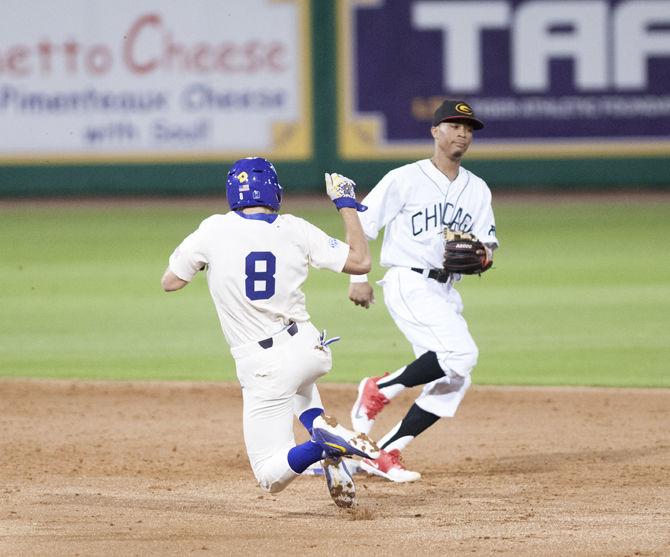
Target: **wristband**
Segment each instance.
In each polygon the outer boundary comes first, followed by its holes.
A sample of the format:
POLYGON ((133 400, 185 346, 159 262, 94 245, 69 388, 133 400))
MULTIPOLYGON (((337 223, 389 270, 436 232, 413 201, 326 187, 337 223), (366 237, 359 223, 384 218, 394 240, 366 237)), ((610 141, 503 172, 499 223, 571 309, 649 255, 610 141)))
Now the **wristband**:
POLYGON ((338 210, 344 208, 353 208, 360 212, 366 211, 369 208, 357 202, 354 198, 348 197, 341 197, 333 200, 335 205, 338 210))
POLYGON ((350 275, 350 283, 363 283, 368 282, 368 277, 367 273, 362 275, 350 275))

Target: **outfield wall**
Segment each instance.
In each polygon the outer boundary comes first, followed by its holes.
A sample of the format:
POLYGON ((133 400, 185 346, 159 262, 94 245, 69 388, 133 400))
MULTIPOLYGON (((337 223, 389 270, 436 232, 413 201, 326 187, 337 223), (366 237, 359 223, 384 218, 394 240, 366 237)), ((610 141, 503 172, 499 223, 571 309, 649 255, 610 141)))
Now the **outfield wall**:
POLYGON ((575 2, 536 0, 441 1, 427 0, 195 0, 180 3, 161 0, 33 0, 4 0, 0 34, 0 196, 49 195, 207 194, 221 190, 229 163, 243 155, 262 155, 274 161, 284 184, 299 191, 321 190, 324 170, 347 173, 368 189, 390 168, 431 154, 430 114, 444 96, 467 98, 485 123, 464 163, 498 189, 603 189, 626 188, 670 189, 670 0, 582 0, 575 2))

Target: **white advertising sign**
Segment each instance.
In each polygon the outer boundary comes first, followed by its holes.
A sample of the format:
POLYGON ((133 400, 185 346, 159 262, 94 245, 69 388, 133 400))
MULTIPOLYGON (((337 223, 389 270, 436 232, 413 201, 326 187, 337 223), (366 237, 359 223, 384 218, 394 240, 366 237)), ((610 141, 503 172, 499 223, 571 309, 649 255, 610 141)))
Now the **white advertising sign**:
POLYGON ((311 79, 309 53, 309 0, 45 0, 4 0, 0 24, 0 162, 54 163, 61 161, 179 161, 218 160, 256 154, 279 159, 307 159, 312 153, 311 79))

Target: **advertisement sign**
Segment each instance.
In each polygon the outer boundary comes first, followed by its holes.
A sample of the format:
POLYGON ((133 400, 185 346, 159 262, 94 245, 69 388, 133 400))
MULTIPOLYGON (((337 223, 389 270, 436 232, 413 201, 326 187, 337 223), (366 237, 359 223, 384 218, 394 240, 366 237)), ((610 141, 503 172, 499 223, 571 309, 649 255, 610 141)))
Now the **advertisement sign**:
POLYGON ((73 161, 196 161, 230 159, 252 154, 279 159, 308 159, 312 152, 312 135, 309 0, 189 0, 116 0, 112 2, 97 0, 4 0, 0 25, 0 162, 55 163, 73 161))
POLYGON ((339 108, 339 146, 341 155, 347 159, 412 157, 430 147, 430 120, 435 107, 445 98, 467 99, 487 128, 478 133, 471 154, 480 158, 648 155, 670 155, 670 0, 347 0, 339 3, 338 17, 339 79, 343 93, 339 108))

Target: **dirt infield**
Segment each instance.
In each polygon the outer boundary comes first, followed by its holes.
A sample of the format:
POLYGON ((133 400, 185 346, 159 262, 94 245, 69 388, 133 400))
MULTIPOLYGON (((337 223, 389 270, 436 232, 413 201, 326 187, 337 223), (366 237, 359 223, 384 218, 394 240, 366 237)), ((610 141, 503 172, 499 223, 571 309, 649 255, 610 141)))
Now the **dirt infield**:
MULTIPOLYGON (((360 502, 356 512, 340 510, 332 503, 321 477, 303 477, 277 496, 265 494, 255 485, 245 454, 241 432, 241 398, 236 384, 190 383, 124 383, 0 380, 0 555, 227 555, 548 555, 670 555, 670 390, 497 388, 473 387, 454 420, 442 420, 410 446, 405 456, 408 467, 422 471, 424 478, 415 484, 393 484, 376 477, 356 476, 360 502)), ((328 411, 345 418, 356 393, 353 386, 324 384, 320 387, 328 411)), ((373 433, 382 433, 400 417, 412 394, 406 392, 384 411, 373 433)))

